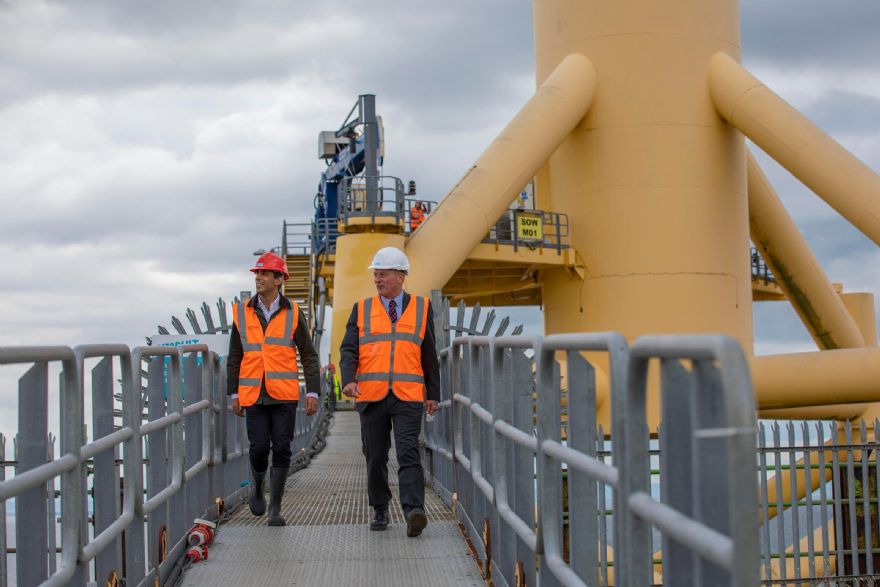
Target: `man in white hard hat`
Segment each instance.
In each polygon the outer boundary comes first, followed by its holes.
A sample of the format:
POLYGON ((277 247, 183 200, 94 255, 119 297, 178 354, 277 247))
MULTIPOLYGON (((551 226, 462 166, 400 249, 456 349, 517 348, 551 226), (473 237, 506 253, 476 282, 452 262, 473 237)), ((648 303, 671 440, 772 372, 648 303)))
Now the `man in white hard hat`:
POLYGON ((403 286, 410 264, 402 250, 388 246, 377 252, 370 266, 377 295, 357 302, 353 307, 340 348, 343 394, 355 399, 360 418, 364 453, 367 465, 369 502, 375 511, 370 530, 385 530, 388 525, 388 507, 391 497, 388 481, 387 464, 391 430, 393 429, 399 469, 398 473, 400 500, 407 526, 407 537, 419 536, 428 523, 424 508, 424 476, 418 444, 423 410, 432 415, 438 409, 440 375, 434 335, 432 309, 428 299, 403 292, 403 286))

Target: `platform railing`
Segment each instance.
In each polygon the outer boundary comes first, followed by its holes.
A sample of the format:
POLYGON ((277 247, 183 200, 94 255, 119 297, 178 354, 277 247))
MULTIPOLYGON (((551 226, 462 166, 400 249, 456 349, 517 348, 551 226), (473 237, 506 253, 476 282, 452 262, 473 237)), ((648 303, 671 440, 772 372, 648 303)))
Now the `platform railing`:
MULTIPOLYGON (((86 345, 75 347, 0 347, 0 365, 32 365, 19 381, 17 453, 15 476, 0 476, 0 501, 15 500, 15 584, 22 587, 36 585, 84 585, 93 580, 103 585, 113 575, 130 585, 166 584, 180 569, 188 530, 196 516, 217 521, 223 511, 242 503, 248 490, 249 468, 244 420, 233 415, 226 401, 226 375, 219 356, 204 345, 133 348, 122 345, 86 345), (49 365, 60 363, 60 383, 58 387, 60 454, 49 459, 49 365), (55 482, 60 477, 60 548, 54 542, 54 515, 47 532, 47 513, 54 510, 55 482), (100 359, 91 371, 91 423, 86 423, 84 373, 87 360, 100 359), (114 415, 114 379, 121 384, 121 423, 114 415), (147 381, 146 402, 140 393, 144 376, 147 381), (114 361, 120 366, 114 375, 114 361)), ((295 455, 312 442, 325 408, 308 418, 300 406, 292 449, 295 455)), ((0 572, 0 585, 9 584, 5 554, 0 572)), ((0 519, 0 533, 6 535, 6 518, 0 519)))
POLYGON ((541 249, 555 250, 557 255, 561 255, 563 250, 569 248, 571 238, 569 221, 567 214, 540 210, 509 209, 504 212, 490 229, 487 235, 481 242, 490 244, 503 245, 512 245, 514 251, 518 251, 521 246, 530 250, 541 249), (520 225, 527 221, 533 223, 530 230, 531 234, 526 234, 520 225))
POLYGON ((732 339, 719 336, 645 337, 629 348, 621 335, 608 333, 527 337, 459 337, 441 352, 441 408, 435 421, 424 426, 428 472, 436 489, 466 528, 482 562, 484 575, 498 585, 598 585, 643 586, 661 582, 665 585, 758 585, 758 538, 755 407, 747 366, 741 349, 732 339), (650 439, 646 415, 647 368, 658 362, 664 433, 659 468, 664 471, 660 487, 652 492, 650 439), (597 455, 596 412, 596 360, 607 369, 612 404, 611 464, 597 455), (656 533, 661 537, 663 569, 654 567, 656 533))

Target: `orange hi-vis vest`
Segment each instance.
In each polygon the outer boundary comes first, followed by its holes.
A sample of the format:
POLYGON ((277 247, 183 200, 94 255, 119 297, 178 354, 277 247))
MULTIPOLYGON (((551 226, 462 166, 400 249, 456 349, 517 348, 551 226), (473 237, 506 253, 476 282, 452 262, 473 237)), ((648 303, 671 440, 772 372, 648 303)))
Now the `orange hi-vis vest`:
POLYGON ((396 324, 392 324, 379 296, 358 301, 358 318, 359 340, 358 363, 356 378, 361 394, 355 401, 360 402, 380 401, 385 397, 390 389, 400 400, 424 402, 425 396, 424 375, 421 364, 421 346, 427 328, 428 304, 424 297, 412 296, 409 303, 400 316, 396 324))
POLYGON ((410 210, 410 228, 412 232, 417 229, 423 221, 425 216, 424 212, 421 208, 413 207, 410 210))
POLYGON ((259 397, 264 376, 268 393, 273 399, 299 401, 299 384, 296 348, 291 343, 298 324, 299 312, 298 304, 291 302, 292 309, 284 308, 269 322, 264 333, 255 309, 244 300, 233 307, 233 319, 239 333, 243 350, 243 356, 240 368, 238 393, 240 405, 244 407, 253 405, 259 397))

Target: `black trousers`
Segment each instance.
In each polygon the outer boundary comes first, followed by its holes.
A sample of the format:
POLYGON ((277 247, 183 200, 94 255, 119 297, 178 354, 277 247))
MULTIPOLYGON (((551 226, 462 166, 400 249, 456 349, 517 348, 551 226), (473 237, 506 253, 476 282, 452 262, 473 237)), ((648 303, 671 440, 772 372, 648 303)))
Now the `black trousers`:
POLYGON ((422 402, 408 402, 400 400, 390 391, 383 400, 366 404, 363 408, 359 405, 363 450, 367 467, 369 505, 375 508, 387 507, 391 497, 388 481, 388 457, 390 446, 390 434, 393 428, 395 445, 399 467, 398 474, 401 505, 405 515, 414 508, 424 508, 424 475, 418 443, 421 426, 423 407, 422 402))
POLYGON ((268 467, 268 460, 270 449, 272 453, 272 467, 288 468, 291 460, 291 444, 294 434, 294 430, 297 402, 262 405, 256 404, 245 408, 246 427, 250 446, 249 450, 250 462, 255 471, 265 471, 268 467))

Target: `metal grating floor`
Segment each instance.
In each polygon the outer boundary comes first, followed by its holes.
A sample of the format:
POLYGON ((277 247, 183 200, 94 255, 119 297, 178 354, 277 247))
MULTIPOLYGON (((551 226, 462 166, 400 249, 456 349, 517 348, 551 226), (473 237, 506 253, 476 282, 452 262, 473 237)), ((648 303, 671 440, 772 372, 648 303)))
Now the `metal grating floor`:
POLYGON ((386 532, 370 532, 368 526, 372 511, 367 502, 365 465, 361 450, 360 427, 357 412, 336 412, 324 450, 305 468, 289 476, 282 509, 289 526, 278 528, 266 527, 266 517, 254 518, 244 504, 220 529, 206 559, 185 570, 181 584, 185 586, 259 584, 282 585, 391 585, 398 586, 443 584, 482 585, 483 581, 462 537, 453 515, 430 487, 426 486, 426 511, 430 523, 420 538, 408 539, 398 500, 396 478, 397 463, 392 450, 389 460, 389 479, 393 495, 390 511, 391 525, 386 532))

